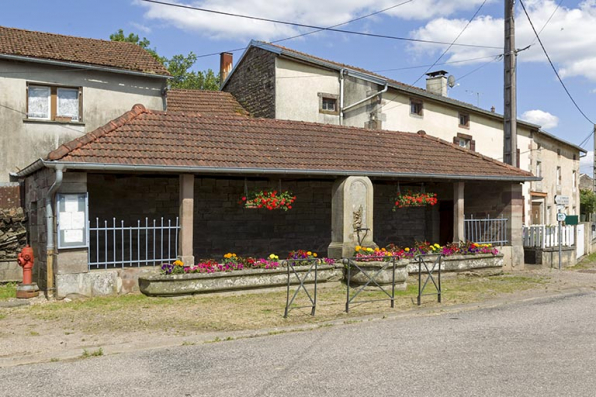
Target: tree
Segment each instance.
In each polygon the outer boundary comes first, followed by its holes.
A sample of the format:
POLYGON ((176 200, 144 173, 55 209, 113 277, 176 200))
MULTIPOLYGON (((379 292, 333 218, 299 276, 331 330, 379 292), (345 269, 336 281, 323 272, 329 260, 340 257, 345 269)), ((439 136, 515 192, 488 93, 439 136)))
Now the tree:
POLYGON ((580 213, 586 215, 586 217, 595 212, 596 212, 596 194, 592 190, 586 189, 580 189, 580 213))
POLYGON ((137 34, 131 33, 126 36, 122 28, 115 33, 110 35, 110 40, 115 41, 132 43, 138 45, 147 51, 157 60, 162 63, 173 77, 170 84, 171 88, 190 89, 219 90, 219 74, 217 75, 210 69, 203 71, 196 71, 188 70, 197 62, 197 57, 192 51, 186 57, 182 54, 175 55, 170 59, 160 56, 155 48, 150 48, 150 41, 144 37, 141 39, 137 34))

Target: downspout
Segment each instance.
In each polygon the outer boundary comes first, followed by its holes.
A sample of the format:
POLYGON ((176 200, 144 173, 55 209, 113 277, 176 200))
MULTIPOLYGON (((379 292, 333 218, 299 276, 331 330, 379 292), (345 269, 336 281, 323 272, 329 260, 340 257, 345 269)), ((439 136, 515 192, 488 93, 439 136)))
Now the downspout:
POLYGON ((54 220, 53 207, 54 195, 62 183, 63 177, 63 165, 58 164, 55 168, 55 173, 56 177, 55 181, 48 191, 46 198, 46 213, 47 243, 46 256, 46 289, 47 297, 50 298, 54 296, 54 278, 53 269, 54 265, 53 261, 55 254, 54 231, 54 220))
POLYGON ((344 115, 343 111, 344 111, 343 107, 344 103, 344 74, 346 69, 342 68, 340 71, 340 78, 339 76, 340 82, 340 88, 339 119, 339 126, 343 125, 343 119, 344 115))

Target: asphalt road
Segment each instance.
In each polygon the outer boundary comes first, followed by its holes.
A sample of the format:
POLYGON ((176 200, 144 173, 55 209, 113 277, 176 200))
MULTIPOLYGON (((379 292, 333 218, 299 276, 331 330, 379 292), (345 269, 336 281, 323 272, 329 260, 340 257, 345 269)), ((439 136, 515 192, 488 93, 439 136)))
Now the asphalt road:
POLYGON ((596 292, 582 292, 526 302, 514 303, 494 308, 422 317, 385 319, 272 336, 82 359, 72 362, 59 362, 0 369, 0 396, 44 395, 49 396, 377 396, 596 396, 596 292))

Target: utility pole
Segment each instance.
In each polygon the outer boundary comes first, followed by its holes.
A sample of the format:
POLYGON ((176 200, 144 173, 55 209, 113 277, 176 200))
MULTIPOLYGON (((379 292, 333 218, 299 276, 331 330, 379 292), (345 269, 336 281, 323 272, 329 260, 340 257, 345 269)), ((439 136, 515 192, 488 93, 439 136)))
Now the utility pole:
POLYGON ((594 145, 593 150, 593 192, 596 192, 596 124, 594 125, 593 134, 594 145))
POLYGON ((503 158, 504 163, 517 167, 517 129, 516 123, 517 119, 516 96, 516 62, 515 39, 515 32, 514 9, 515 0, 505 0, 504 37, 504 135, 503 158))

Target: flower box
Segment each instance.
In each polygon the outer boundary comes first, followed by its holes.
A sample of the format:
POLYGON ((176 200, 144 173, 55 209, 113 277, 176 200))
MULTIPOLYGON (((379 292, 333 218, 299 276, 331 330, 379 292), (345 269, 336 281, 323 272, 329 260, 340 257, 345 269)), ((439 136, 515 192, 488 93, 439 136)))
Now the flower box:
MULTIPOLYGON (((441 263, 441 271, 444 272, 482 271, 487 272, 501 272, 503 265, 503 255, 499 254, 495 255, 491 254, 476 254, 472 255, 454 255, 443 257, 441 263)), ((408 262, 407 271, 411 274, 418 274, 418 262, 413 259, 408 262)), ((429 271, 436 260, 436 256, 429 255, 425 258, 429 271)), ((422 271, 424 272, 427 270, 423 267, 422 271)))
MULTIPOLYGON (((393 266, 390 262, 376 261, 367 261, 365 262, 357 261, 355 262, 358 267, 352 266, 350 270, 350 283, 356 285, 364 285, 374 276, 376 281, 380 286, 391 285, 393 274, 393 266), (384 266, 388 266, 385 269, 381 270, 384 266), (380 269, 380 273, 375 276, 375 275, 380 269)), ((409 262, 408 260, 396 260, 395 279, 395 288, 399 290, 405 290, 407 286, 407 281, 408 271, 407 267, 409 262)), ((376 287, 375 283, 371 281, 368 286, 376 287)), ((346 271, 346 278, 347 276, 347 269, 346 271)))
MULTIPOLYGON (((253 289, 283 287, 287 285, 287 268, 278 268, 276 269, 255 269, 226 272, 178 274, 172 275, 154 274, 139 276, 139 286, 142 293, 149 296, 171 296, 253 289)), ((321 283, 342 280, 343 272, 341 266, 329 265, 318 265, 317 283, 321 283)), ((296 270, 302 278, 308 270, 309 266, 296 266, 296 270)), ((306 284, 314 283, 314 269, 306 280, 306 284)), ((292 285, 298 284, 297 278, 292 275, 291 280, 292 285)))

